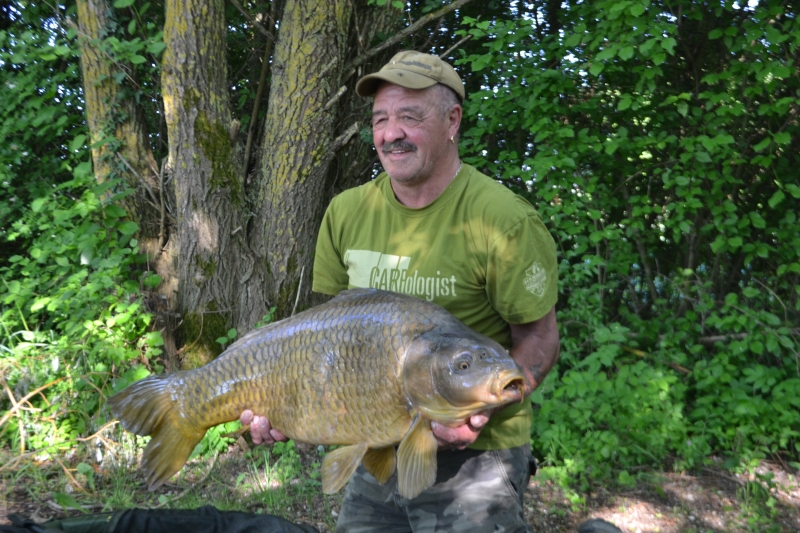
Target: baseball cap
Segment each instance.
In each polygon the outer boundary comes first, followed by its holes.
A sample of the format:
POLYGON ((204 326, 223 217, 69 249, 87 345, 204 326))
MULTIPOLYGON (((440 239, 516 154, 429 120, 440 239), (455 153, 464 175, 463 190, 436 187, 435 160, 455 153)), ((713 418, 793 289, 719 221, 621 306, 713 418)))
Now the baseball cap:
POLYGON ((462 102, 465 97, 465 91, 463 83, 451 65, 443 61, 437 56, 414 51, 400 51, 385 65, 378 72, 364 76, 356 83, 356 93, 363 97, 374 96, 381 81, 385 81, 411 89, 424 89, 440 83, 454 90, 462 102))

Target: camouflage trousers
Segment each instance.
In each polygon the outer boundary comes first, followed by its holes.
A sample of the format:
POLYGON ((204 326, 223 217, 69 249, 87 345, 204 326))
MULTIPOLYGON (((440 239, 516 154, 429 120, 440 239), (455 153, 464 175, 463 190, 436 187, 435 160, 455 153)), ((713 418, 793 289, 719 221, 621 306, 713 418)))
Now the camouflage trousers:
POLYGON ((454 451, 440 451, 437 455, 438 470, 435 484, 411 501, 398 495, 396 471, 386 484, 382 485, 360 465, 347 487, 336 529, 336 533, 411 532, 417 533, 450 532, 529 532, 533 531, 524 523, 522 499, 531 474, 532 459, 529 444, 517 448, 487 451, 472 450, 454 451))

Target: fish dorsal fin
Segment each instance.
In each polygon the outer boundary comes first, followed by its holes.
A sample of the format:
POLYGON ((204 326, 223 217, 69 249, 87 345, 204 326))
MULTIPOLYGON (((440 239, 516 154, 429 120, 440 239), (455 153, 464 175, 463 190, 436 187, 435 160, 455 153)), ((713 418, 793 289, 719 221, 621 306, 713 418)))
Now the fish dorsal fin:
POLYGON ((406 498, 414 498, 424 490, 433 485, 436 479, 437 463, 436 453, 437 449, 437 441, 431 430, 430 421, 418 416, 400 444, 397 454, 398 468, 398 488, 400 495, 406 498))
POLYGON ((340 490, 349 480, 364 457, 367 450, 367 443, 362 443, 339 448, 328 453, 324 458, 321 469, 322 477, 322 488, 324 493, 331 494, 340 490))
POLYGON ((393 446, 388 447, 368 450, 363 459, 362 462, 367 471, 377 479, 379 483, 384 484, 394 472, 396 464, 396 453, 393 446))

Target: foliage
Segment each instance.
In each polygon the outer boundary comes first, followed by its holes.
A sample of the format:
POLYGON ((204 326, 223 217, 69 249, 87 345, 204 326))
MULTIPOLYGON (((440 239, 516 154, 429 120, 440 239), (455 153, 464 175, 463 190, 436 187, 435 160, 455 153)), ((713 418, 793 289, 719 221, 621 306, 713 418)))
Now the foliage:
POLYGON ((89 434, 104 420, 101 409, 113 375, 121 374, 117 387, 144 376, 153 368, 149 360, 160 353, 161 335, 148 329, 152 317, 143 309, 135 266, 141 260, 134 235, 139 228, 117 204, 127 193, 115 179, 95 184, 89 162, 76 59, 76 43, 49 18, 11 30, 0 33, 1 81, 11 98, 4 99, 0 117, 0 172, 9 195, 0 198, 0 220, 4 253, 0 255, 0 371, 5 389, 0 412, 9 422, 0 428, 2 441, 20 450, 48 448, 89 434))
POLYGON ((47 28, 47 18, 43 23, 38 10, 32 9, 21 12, 19 24, 0 31, 0 85, 4 94, 0 105, 0 159, 0 264, 27 247, 30 241, 25 234, 9 239, 12 222, 22 217, 33 200, 49 193, 56 185, 72 179, 71 172, 62 164, 80 150, 85 150, 88 133, 82 108, 80 85, 80 71, 73 41, 63 32, 47 28))
POLYGON ((462 33, 483 41, 483 49, 459 61, 484 88, 473 93, 465 108, 467 127, 463 140, 467 159, 529 198, 552 228, 560 250, 562 356, 557 375, 534 399, 540 405, 532 439, 554 465, 570 460, 578 477, 606 477, 610 467, 624 469, 677 456, 682 464, 693 465, 715 452, 729 456, 732 466, 775 453, 796 457, 800 447, 800 403, 798 397, 800 346, 800 258, 797 112, 800 83, 795 64, 800 36, 795 11, 778 1, 744 7, 730 0, 716 4, 608 0, 598 2, 548 3, 529 16, 488 20, 469 19, 462 33))

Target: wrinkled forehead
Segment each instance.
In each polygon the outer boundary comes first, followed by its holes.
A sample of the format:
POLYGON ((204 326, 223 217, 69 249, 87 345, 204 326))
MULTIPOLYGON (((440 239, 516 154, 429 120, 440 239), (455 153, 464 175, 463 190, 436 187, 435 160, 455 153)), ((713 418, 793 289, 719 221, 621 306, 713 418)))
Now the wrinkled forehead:
POLYGON ((435 86, 424 89, 410 89, 387 82, 382 82, 378 88, 374 98, 372 110, 373 115, 395 112, 399 109, 416 109, 424 113, 435 105, 434 90, 435 86))

